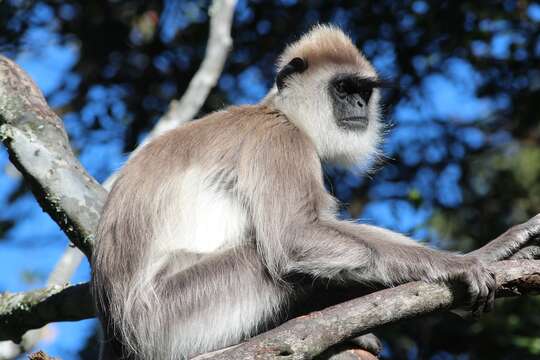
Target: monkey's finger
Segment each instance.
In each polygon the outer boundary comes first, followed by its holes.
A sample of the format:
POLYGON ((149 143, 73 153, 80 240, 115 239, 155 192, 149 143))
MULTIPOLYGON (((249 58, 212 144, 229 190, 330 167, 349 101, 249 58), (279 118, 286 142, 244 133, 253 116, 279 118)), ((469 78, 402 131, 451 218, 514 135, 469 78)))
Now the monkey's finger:
POLYGON ((510 259, 514 260, 535 259, 539 259, 540 257, 540 246, 536 245, 531 245, 523 248, 510 257, 510 259))
POLYGON ((486 288, 487 292, 486 301, 484 304, 483 312, 485 313, 493 310, 495 299, 495 294, 497 286, 496 283, 496 279, 495 274, 489 271, 487 274, 486 281, 483 285, 486 288))
POLYGON ((489 296, 488 294, 487 300, 484 307, 484 313, 487 313, 493 311, 494 307, 495 299, 495 289, 490 289, 489 296))
POLYGON ((482 274, 481 279, 485 280, 480 282, 479 287, 480 290, 478 300, 478 306, 476 315, 479 316, 486 312, 489 312, 492 305, 494 294, 493 292, 495 287, 495 281, 491 273, 482 274))
POLYGON ((540 213, 523 223, 515 226, 511 228, 509 234, 511 236, 524 238, 526 242, 534 242, 539 240, 540 234, 540 213))
POLYGON ((473 282, 470 287, 471 295, 471 302, 472 306, 471 307, 472 316, 475 320, 479 317, 483 310, 484 305, 487 296, 486 289, 484 289, 475 282, 473 282))

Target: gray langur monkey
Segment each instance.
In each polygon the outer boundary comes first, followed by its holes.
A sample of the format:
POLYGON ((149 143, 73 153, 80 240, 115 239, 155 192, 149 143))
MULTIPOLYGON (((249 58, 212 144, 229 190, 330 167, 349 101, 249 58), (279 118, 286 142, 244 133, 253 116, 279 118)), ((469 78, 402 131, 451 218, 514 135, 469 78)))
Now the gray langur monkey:
MULTIPOLYGON (((92 287, 106 339, 102 359, 183 359, 234 344, 283 322, 291 316, 294 308, 312 289, 304 284, 338 282, 360 287, 371 285, 389 286, 417 280, 458 282, 466 287, 473 313, 489 311, 494 304, 495 279, 482 263, 484 259, 494 260, 514 254, 527 240, 509 242, 504 236, 482 252, 469 255, 454 254, 425 247, 402 235, 377 227, 338 220, 336 216, 336 200, 324 189, 321 160, 356 165, 376 155, 381 136, 379 102, 381 82, 372 66, 341 30, 330 26, 317 26, 296 42, 288 46, 279 59, 276 86, 261 103, 251 106, 230 107, 170 131, 151 141, 133 155, 121 171, 111 191, 101 217, 92 262, 92 287)), ((527 222, 521 233, 529 235, 531 225, 527 222)), ((536 234, 540 219, 533 218, 536 234)))

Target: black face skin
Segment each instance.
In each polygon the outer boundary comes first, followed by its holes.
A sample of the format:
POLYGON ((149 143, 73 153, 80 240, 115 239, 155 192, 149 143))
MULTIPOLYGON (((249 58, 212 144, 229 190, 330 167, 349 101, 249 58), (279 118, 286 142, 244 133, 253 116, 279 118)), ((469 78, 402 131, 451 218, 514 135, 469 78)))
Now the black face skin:
MULTIPOLYGON (((368 113, 368 104, 373 92, 373 88, 393 86, 389 82, 375 78, 367 78, 349 73, 342 73, 334 76, 329 83, 328 90, 332 102, 333 114, 339 127, 347 130, 356 131, 365 130, 369 124, 368 113)), ((308 67, 308 63, 306 59, 295 57, 277 73, 276 80, 277 91, 281 91, 286 85, 286 79, 293 74, 303 73, 308 67)))
POLYGON ((381 86, 380 81, 373 78, 363 78, 353 74, 338 74, 329 82, 328 91, 332 102, 334 118, 336 119, 337 125, 343 129, 357 131, 366 129, 369 123, 368 114, 368 104, 373 92, 373 89, 381 86))

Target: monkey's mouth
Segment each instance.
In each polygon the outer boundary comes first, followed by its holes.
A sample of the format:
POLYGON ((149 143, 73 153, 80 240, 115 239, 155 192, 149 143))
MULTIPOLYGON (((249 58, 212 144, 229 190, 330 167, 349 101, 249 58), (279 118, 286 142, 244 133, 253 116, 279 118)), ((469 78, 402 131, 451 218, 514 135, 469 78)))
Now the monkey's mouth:
POLYGON ((362 129, 360 130, 367 128, 368 122, 368 118, 364 116, 357 116, 353 117, 348 117, 340 119, 339 121, 342 126, 349 129, 356 129, 354 130, 362 129))

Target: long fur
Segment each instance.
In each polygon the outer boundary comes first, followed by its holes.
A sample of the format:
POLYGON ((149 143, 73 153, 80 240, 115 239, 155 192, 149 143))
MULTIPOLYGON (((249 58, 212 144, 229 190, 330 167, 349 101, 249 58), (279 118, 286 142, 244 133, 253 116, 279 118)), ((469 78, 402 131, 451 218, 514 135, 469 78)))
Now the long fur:
POLYGON ((455 270, 473 269, 476 263, 472 260, 419 246, 410 239, 383 229, 339 221, 335 217, 336 202, 325 190, 322 178, 321 159, 350 164, 366 161, 375 154, 380 140, 379 93, 375 90, 369 102, 369 126, 361 131, 345 131, 336 126, 325 86, 335 73, 349 73, 372 78, 377 74, 346 35, 334 27, 319 26, 286 49, 279 62, 280 67, 296 56, 307 60, 308 70, 285 79, 282 91, 273 90, 259 105, 232 107, 170 131, 147 144, 132 156, 121 172, 111 191, 101 217, 92 262, 92 287, 105 333, 104 359, 182 359, 237 343, 287 319, 308 288, 294 281, 296 274, 309 279, 361 284, 391 284, 420 279, 432 280, 447 279, 455 270))

